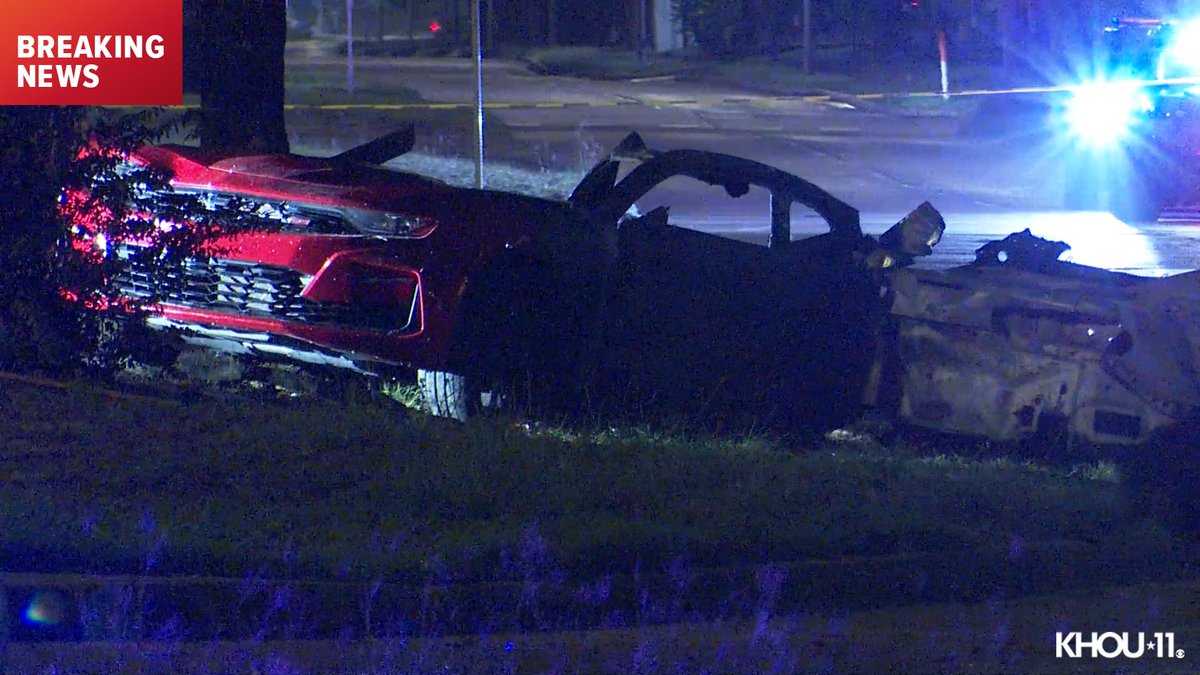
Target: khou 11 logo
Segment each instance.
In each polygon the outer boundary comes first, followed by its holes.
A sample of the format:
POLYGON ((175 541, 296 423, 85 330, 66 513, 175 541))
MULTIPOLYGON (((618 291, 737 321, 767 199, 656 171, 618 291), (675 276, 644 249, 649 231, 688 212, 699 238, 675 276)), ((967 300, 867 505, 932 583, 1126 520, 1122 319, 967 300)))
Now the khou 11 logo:
POLYGON ((1084 640, 1081 632, 1056 632, 1056 658, 1079 658, 1086 656, 1093 658, 1101 657, 1110 659, 1121 657, 1135 659, 1144 657, 1169 658, 1184 658, 1185 654, 1184 649, 1176 649, 1175 644, 1174 633, 1155 632, 1151 634, 1137 632, 1132 639, 1129 633, 1110 632, 1100 633, 1091 632, 1091 640, 1084 640))

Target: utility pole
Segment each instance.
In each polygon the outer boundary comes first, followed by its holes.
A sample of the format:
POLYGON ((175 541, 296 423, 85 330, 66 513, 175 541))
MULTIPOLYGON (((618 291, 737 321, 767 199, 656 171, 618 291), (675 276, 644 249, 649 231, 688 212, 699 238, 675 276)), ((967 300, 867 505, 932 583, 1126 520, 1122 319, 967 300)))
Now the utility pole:
POLYGON ((355 90, 354 48, 353 27, 353 8, 354 0, 346 0, 346 25, 347 59, 346 69, 347 77, 347 90, 352 94, 355 90))
POLYGON ((483 185, 484 139, 484 109, 482 67, 481 13, 480 8, 481 0, 471 0, 473 48, 475 64, 476 88, 476 123, 475 127, 476 135, 475 178, 476 187, 481 189, 483 185))

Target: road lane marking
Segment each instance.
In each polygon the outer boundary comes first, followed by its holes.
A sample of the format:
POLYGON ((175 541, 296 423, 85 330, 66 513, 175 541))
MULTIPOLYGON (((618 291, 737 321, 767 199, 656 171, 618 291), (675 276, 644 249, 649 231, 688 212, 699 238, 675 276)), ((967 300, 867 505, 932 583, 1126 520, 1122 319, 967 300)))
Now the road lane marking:
MULTIPOLYGON (((662 107, 731 104, 756 105, 802 102, 841 102, 845 101, 923 98, 943 98, 943 93, 931 91, 912 92, 883 92, 852 94, 836 94, 832 93, 797 95, 728 96, 722 97, 677 99, 673 98, 652 98, 588 101, 491 102, 484 104, 485 109, 544 109, 631 106, 662 107)), ((353 110, 472 109, 477 105, 473 102, 421 102, 423 103, 376 104, 314 104, 292 103, 284 105, 285 110, 306 110, 311 109, 345 111, 353 110)), ((1032 94, 1066 93, 1075 90, 1077 86, 1024 87, 992 90, 976 89, 951 92, 947 96, 955 98, 1032 94)), ((1200 78, 1178 78, 1142 83, 1146 86, 1200 84, 1200 78)), ((198 103, 165 107, 169 109, 198 109, 198 103)), ((103 106, 118 109, 141 109, 147 106, 103 106)))

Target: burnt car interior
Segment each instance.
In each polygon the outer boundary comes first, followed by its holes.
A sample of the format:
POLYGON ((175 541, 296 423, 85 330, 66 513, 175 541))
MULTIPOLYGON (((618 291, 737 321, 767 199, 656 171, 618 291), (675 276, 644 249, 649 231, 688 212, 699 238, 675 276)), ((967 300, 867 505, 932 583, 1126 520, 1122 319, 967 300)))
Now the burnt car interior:
POLYGON ((743 421, 758 419, 797 429, 845 421, 856 409, 871 362, 874 324, 883 314, 877 274, 864 263, 875 242, 861 233, 858 211, 808 181, 760 163, 734 156, 694 150, 652 151, 633 133, 585 177, 569 200, 604 222, 619 222, 617 266, 605 305, 613 310, 604 327, 606 389, 700 417, 716 415, 743 421), (763 247, 674 225, 668 204, 639 215, 626 215, 632 205, 659 185, 680 178, 722 188, 730 199, 740 199, 753 190, 769 193, 770 245, 763 247), (794 208, 812 209, 825 222, 826 232, 792 241, 791 214, 794 208), (634 164, 618 181, 621 162, 634 164))

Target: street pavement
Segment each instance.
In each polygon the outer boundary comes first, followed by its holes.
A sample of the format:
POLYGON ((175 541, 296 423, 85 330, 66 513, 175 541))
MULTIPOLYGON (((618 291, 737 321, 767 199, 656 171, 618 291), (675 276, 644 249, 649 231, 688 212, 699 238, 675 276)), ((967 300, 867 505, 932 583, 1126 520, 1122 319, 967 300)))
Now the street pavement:
MULTIPOLYGON (((1062 159, 1065 148, 1052 123, 1050 104, 1034 99, 989 98, 978 115, 908 115, 840 96, 824 101, 764 96, 749 84, 743 88, 658 78, 636 81, 599 81, 534 74, 517 61, 485 61, 484 98, 490 104, 566 104, 562 107, 491 108, 487 114, 485 154, 489 167, 512 164, 536 171, 581 173, 630 131, 638 131, 653 149, 696 148, 748 157, 799 174, 860 209, 865 231, 878 234, 923 201, 931 201, 946 217, 949 231, 929 265, 948 266, 969 261, 978 245, 1028 227, 1036 234, 1069 243, 1075 261, 1153 276, 1200 268, 1199 219, 1194 209, 1177 210, 1153 226, 1126 225, 1107 214, 1062 211, 1062 159)), ((671 204, 673 220, 689 227, 755 241, 766 241, 765 212, 751 199, 733 202, 719 191, 671 184, 639 205, 671 204)), ((465 59, 368 59, 357 62, 356 72, 376 83, 392 79, 430 102, 469 104, 475 98, 473 63, 465 59)), ((299 109, 288 114, 294 150, 312 154, 331 154, 390 130, 405 120, 404 110, 325 112, 299 109)), ((474 157, 472 116, 465 111, 426 119, 418 126, 418 148, 431 154, 462 158, 474 157)), ((332 78, 344 77, 344 61, 320 56, 288 68, 308 68, 332 78)))

